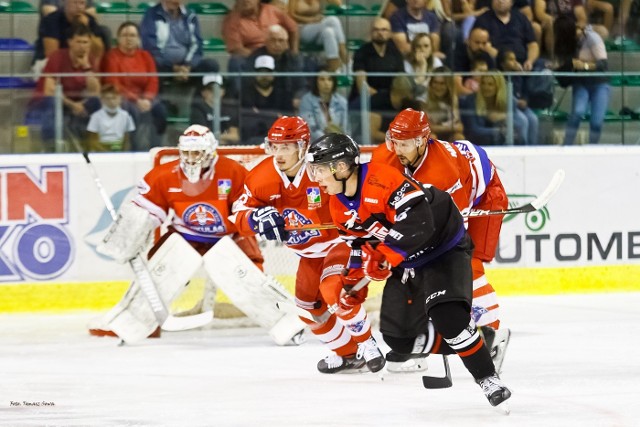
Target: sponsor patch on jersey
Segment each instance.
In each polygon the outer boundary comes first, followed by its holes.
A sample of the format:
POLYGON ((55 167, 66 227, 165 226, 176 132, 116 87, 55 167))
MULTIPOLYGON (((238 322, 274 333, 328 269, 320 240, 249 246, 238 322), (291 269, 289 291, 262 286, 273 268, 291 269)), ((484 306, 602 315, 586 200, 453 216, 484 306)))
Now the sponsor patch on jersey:
POLYGON ((211 234, 221 234, 226 233, 226 228, 222 217, 215 207, 205 203, 198 203, 188 207, 184 212, 182 219, 187 227, 197 232, 211 234))
MULTIPOLYGON (((320 230, 301 230, 299 231, 295 231, 289 232, 289 237, 286 243, 288 245, 301 245, 306 243, 312 238, 320 236, 320 230)), ((298 227, 302 225, 310 224, 313 222, 295 209, 284 209, 283 212, 287 225, 294 227, 298 227)))
POLYGON ((371 198, 367 197, 365 197, 364 200, 367 203, 377 204, 378 203, 378 199, 371 198))
POLYGON ((311 209, 316 209, 321 207, 321 193, 319 187, 307 187, 306 192, 307 196, 308 208, 311 209))
POLYGON ((230 193, 231 189, 231 179, 218 179, 218 198, 221 200, 226 200, 228 197, 230 193))

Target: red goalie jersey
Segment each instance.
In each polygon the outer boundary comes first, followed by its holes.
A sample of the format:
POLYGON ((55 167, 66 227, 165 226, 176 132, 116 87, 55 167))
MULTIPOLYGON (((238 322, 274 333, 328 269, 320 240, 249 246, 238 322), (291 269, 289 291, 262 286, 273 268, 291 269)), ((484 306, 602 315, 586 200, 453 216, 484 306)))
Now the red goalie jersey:
POLYGON ((179 159, 153 168, 141 181, 138 188, 139 194, 134 198, 134 203, 147 210, 157 219, 159 225, 165 221, 169 212, 172 208, 175 213, 172 219, 172 226, 187 240, 193 242, 214 243, 222 237, 237 232, 235 225, 227 219, 231 213, 232 202, 242 195, 242 186, 248 171, 241 164, 222 156, 217 156, 210 170, 205 172, 198 183, 190 183, 180 169, 179 159))
MULTIPOLYGON (((309 179, 304 166, 300 169, 292 181, 282 172, 278 168, 273 157, 268 157, 250 171, 245 181, 245 190, 234 206, 235 215, 233 219, 240 233, 244 235, 253 235, 256 231, 250 228, 248 218, 251 213, 252 209, 265 206, 272 206, 280 212, 285 219, 287 225, 295 227, 299 225, 325 223, 331 222, 331 217, 328 205, 329 199, 328 195, 322 192, 317 184, 309 179)), ((290 233, 286 245, 301 256, 311 258, 324 258, 332 247, 340 241, 336 230, 304 230, 290 233)))

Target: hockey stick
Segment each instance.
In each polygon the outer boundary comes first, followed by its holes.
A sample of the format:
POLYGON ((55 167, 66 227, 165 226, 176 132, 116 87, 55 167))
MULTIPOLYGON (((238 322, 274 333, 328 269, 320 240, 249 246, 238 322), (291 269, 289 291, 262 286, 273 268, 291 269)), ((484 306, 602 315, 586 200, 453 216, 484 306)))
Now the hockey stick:
POLYGON ((447 355, 442 355, 443 359, 444 368, 445 372, 443 377, 426 376, 422 376, 423 386, 428 389, 439 389, 448 388, 453 385, 452 380, 451 373, 448 360, 447 355))
MULTIPOLYGON (((547 187, 538 197, 528 204, 518 207, 501 210, 490 210, 472 209, 462 213, 462 216, 470 218, 488 216, 526 213, 539 210, 547 204, 560 187, 565 177, 565 171, 559 168, 555 173, 547 187)), ((336 225, 332 223, 321 223, 319 224, 309 224, 298 226, 286 226, 285 230, 289 232, 296 231, 333 229, 337 229, 336 225)))
MULTIPOLYGON (((211 311, 192 316, 182 317, 176 317, 172 316, 159 295, 153 280, 142 259, 138 255, 128 262, 133 271, 138 283, 150 306, 158 323, 164 330, 171 331, 179 331, 201 327, 211 322, 213 315, 211 311)), ((112 202, 103 185, 91 160, 87 151, 83 150, 80 144, 73 134, 67 128, 67 134, 78 152, 80 152, 85 160, 91 175, 103 201, 113 221, 117 221, 118 215, 112 202)))
POLYGON ((465 216, 470 218, 475 217, 491 215, 501 215, 526 213, 536 211, 544 207, 550 200, 560 187, 565 177, 565 171, 562 169, 558 169, 554 174, 550 182, 543 192, 531 202, 522 206, 514 208, 501 210, 481 210, 473 209, 468 212, 465 216))

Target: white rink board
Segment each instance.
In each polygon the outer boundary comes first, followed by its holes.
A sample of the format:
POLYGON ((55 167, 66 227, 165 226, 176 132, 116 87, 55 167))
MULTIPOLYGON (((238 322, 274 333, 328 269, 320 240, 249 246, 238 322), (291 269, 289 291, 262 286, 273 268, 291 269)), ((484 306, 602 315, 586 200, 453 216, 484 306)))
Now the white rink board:
MULTIPOLYGON (((524 214, 504 223, 498 258, 491 267, 559 267, 634 264, 640 256, 640 224, 637 219, 640 203, 640 147, 606 147, 536 147, 530 148, 492 147, 488 149, 509 194, 536 195, 546 187, 556 169, 563 168, 566 172, 565 182, 546 208, 549 216, 540 230, 531 231, 524 214), (596 240, 604 250, 611 244, 608 254, 604 257, 598 250, 596 240)), ((45 282, 84 282, 125 280, 131 277, 127 267, 116 264, 97 255, 92 246, 103 236, 111 222, 82 156, 78 154, 4 155, 0 170, 0 222, 2 226, 0 238, 0 283, 45 282), (60 195, 47 198, 47 209, 57 211, 54 216, 43 215, 43 207, 30 202, 39 198, 38 192, 60 195), (56 192, 50 187, 54 181, 64 188, 56 192), (23 190, 16 182, 29 184, 23 190)), ((133 189, 136 183, 150 168, 150 159, 147 153, 91 154, 92 160, 105 188, 117 204, 133 189)), ((541 224, 529 215, 529 223, 541 224)), ((522 197, 523 204, 531 200, 522 197)))

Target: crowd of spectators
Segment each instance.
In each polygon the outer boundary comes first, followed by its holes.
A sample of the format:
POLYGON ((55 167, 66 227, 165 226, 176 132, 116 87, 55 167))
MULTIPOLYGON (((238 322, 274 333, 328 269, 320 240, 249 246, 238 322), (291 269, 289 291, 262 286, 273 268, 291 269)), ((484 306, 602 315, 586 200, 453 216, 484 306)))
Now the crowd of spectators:
MULTIPOLYGON (((548 94, 541 93, 545 76, 529 77, 522 72, 550 70, 589 72, 607 71, 607 55, 603 39, 622 36, 631 1, 621 0, 617 12, 608 1, 584 0, 386 0, 379 16, 370 19, 370 38, 349 56, 346 37, 340 18, 323 15, 327 3, 340 8, 342 0, 295 0, 281 1, 236 0, 219 29, 229 55, 226 71, 205 54, 198 15, 186 7, 183 0, 162 0, 147 9, 139 24, 128 21, 119 25, 113 48, 108 28, 100 24, 92 0, 42 0, 34 70, 43 70, 27 115, 31 122, 41 121, 47 148, 52 148, 55 80, 50 73, 79 73, 75 76, 61 78, 65 128, 97 150, 145 150, 162 142, 173 107, 164 95, 165 90, 179 86, 191 97, 189 122, 212 126, 218 115, 222 144, 251 144, 259 142, 275 117, 286 114, 301 114, 310 124, 314 137, 333 131, 350 132, 355 126, 351 111, 360 111, 364 96, 369 107, 370 143, 383 143, 389 119, 407 105, 425 110, 431 117, 434 136, 449 140, 467 138, 483 146, 507 143, 507 124, 512 117, 514 144, 539 144, 537 108, 550 108, 548 94), (104 140, 100 120, 120 127, 104 140), (558 40, 557 31, 569 32, 576 29, 570 45, 558 40), (339 87, 339 76, 353 76, 351 88, 339 87), (117 120, 115 107, 104 106, 118 99, 117 120), (301 47, 318 46, 311 52, 301 51, 301 47), (229 72, 223 82, 220 71, 229 72), (95 73, 109 73, 100 79, 95 73), (600 21, 589 23, 592 16, 600 21)), ((606 78, 565 78, 562 85, 573 87, 573 102, 564 143, 572 144, 581 118, 590 111, 591 144, 598 142, 610 94, 606 78)))

